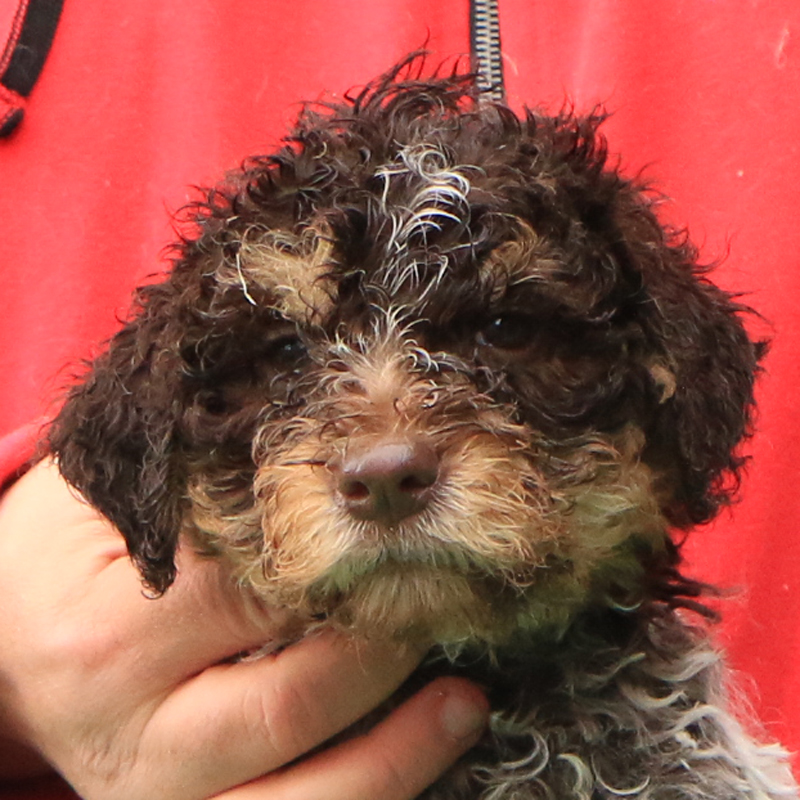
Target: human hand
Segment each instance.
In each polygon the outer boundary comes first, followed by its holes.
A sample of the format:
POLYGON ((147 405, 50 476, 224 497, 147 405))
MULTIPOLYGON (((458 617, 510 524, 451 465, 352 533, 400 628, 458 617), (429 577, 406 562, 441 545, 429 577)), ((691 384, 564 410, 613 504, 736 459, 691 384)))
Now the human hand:
POLYGON ((5 606, 0 622, 0 727, 54 765, 86 800, 205 800, 234 800, 330 798, 399 800, 414 797, 477 739, 486 719, 486 702, 475 687, 462 680, 442 679, 431 684, 366 734, 297 760, 382 702, 412 671, 423 654, 384 643, 354 641, 332 633, 310 638, 268 657, 236 662, 232 656, 259 646, 280 630, 282 619, 245 604, 216 561, 200 558, 186 547, 178 553, 178 580, 161 599, 147 599, 120 537, 110 524, 73 494, 52 464, 44 461, 13 485, 0 501, 0 582, 5 606))

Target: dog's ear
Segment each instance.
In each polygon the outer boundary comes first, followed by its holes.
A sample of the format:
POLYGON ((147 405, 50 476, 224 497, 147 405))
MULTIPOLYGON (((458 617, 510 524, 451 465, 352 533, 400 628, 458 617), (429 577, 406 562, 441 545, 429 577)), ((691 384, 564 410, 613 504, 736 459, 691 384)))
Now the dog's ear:
POLYGON ((179 533, 186 478, 176 454, 175 365, 159 342, 162 337, 152 306, 135 316, 111 340, 107 350, 92 365, 84 381, 73 387, 49 431, 49 446, 64 477, 121 531, 149 589, 161 594, 175 578, 174 557, 179 533))
POLYGON ((673 523, 683 528, 709 521, 738 489, 739 472, 745 461, 737 448, 749 433, 754 409, 754 384, 767 343, 752 340, 742 321, 750 312, 733 297, 710 282, 704 271, 696 266, 696 252, 686 241, 660 249, 664 257, 645 274, 646 310, 642 317, 658 352, 649 369, 660 400, 648 438, 648 449, 644 456, 664 478, 667 512, 673 523))

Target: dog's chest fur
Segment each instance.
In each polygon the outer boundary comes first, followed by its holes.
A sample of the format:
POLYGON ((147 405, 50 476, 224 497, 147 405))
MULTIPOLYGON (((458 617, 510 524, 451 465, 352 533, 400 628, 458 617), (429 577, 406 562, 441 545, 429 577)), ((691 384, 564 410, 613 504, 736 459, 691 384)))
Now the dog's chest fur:
POLYGON ((284 150, 249 162, 201 203, 166 281, 139 289, 135 312, 70 396, 51 430, 50 443, 64 475, 120 528, 149 588, 164 592, 174 578, 174 554, 179 538, 228 563, 244 590, 291 614, 287 637, 328 625, 354 633, 436 642, 436 654, 412 683, 439 672, 462 672, 485 684, 496 710, 493 730, 465 762, 429 792, 430 798, 762 798, 795 792, 779 751, 753 744, 726 710, 720 661, 689 613, 702 617, 701 586, 682 577, 671 532, 710 520, 734 490, 753 401, 753 382, 764 346, 749 339, 736 300, 709 282, 687 237, 663 230, 648 191, 609 168, 597 117, 516 115, 506 107, 481 103, 468 77, 402 80, 404 65, 328 113, 306 112, 284 150))

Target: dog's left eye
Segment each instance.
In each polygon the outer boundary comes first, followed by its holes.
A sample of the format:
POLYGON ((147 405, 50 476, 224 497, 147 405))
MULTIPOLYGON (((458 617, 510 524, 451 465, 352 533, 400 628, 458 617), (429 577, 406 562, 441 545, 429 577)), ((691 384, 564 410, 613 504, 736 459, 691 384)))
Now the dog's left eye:
POLYGON ((268 350, 268 358, 273 362, 283 366, 292 364, 303 358, 307 352, 304 344, 299 336, 295 335, 286 335, 277 338, 270 343, 268 350))
POLYGON ((494 318, 479 331, 476 338, 479 345, 511 350, 521 349, 530 343, 532 337, 533 321, 530 315, 515 312, 511 312, 494 318))

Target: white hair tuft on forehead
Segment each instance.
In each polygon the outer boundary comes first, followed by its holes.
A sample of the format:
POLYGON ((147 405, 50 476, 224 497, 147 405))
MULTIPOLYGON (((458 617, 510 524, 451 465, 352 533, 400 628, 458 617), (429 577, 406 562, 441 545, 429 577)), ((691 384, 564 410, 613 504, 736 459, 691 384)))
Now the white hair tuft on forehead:
POLYGON ((425 272, 435 265, 436 273, 430 277, 426 292, 435 290, 449 266, 448 250, 428 246, 428 236, 440 232, 446 223, 465 226, 469 223, 469 208, 468 195, 472 184, 464 173, 476 167, 456 166, 442 149, 429 142, 404 146, 395 161, 380 168, 376 173, 383 181, 381 200, 382 209, 391 219, 392 231, 387 247, 387 262, 382 271, 382 277, 391 292, 398 292, 402 287, 419 285, 425 272), (404 205, 395 205, 390 198, 393 185, 402 180, 407 197, 408 183, 413 182, 414 193, 404 205))

